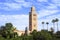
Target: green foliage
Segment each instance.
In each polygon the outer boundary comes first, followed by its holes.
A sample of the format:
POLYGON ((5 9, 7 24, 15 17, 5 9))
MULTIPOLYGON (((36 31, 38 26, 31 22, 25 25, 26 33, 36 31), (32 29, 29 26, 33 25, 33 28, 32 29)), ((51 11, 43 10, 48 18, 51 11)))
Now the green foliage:
POLYGON ((52 37, 48 31, 47 30, 43 30, 42 29, 41 34, 45 39, 46 40, 51 40, 52 38, 52 37))
POLYGON ((51 31, 45 30, 37 31, 35 30, 31 33, 28 35, 24 35, 20 36, 19 37, 17 33, 13 32, 16 28, 15 29, 11 23, 6 23, 5 26, 1 26, 0 29, 0 40, 60 40, 60 31, 57 31, 55 34, 52 29, 51 31))
POLYGON ((7 38, 12 38, 16 37, 17 33, 13 32, 14 31, 14 27, 13 27, 12 23, 6 23, 5 26, 1 26, 0 31, 0 35, 2 35, 2 37, 7 38))

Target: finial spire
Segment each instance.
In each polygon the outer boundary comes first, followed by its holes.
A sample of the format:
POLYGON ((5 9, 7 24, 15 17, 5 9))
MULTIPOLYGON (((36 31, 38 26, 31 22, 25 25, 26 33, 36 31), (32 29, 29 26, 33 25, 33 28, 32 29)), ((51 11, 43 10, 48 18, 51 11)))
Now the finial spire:
POLYGON ((35 11, 35 8, 32 4, 31 11, 35 11))

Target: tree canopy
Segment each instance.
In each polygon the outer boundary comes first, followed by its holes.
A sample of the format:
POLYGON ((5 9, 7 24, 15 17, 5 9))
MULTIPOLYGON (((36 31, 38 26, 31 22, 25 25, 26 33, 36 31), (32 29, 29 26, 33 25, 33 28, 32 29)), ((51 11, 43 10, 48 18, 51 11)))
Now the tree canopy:
MULTIPOLYGON (((17 36, 19 35, 15 32, 12 32, 17 28, 14 28, 12 23, 6 23, 4 27, 4 25, 2 26, 0 26, 0 40, 60 40, 60 31, 58 31, 54 33, 54 29, 53 31, 51 27, 51 31, 45 30, 38 31, 34 30, 33 32, 28 35, 17 36)), ((27 27, 26 30, 27 31, 27 27)), ((25 33, 27 34, 27 32, 25 33)))

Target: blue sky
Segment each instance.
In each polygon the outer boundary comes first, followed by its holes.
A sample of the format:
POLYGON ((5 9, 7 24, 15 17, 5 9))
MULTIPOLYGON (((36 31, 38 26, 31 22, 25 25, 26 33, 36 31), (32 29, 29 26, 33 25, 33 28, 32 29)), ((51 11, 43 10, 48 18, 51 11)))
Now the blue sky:
MULTIPOLYGON (((25 28, 26 26, 29 27, 29 12, 30 12, 30 9, 32 7, 33 4, 35 7, 36 8, 36 11, 38 16, 38 30, 41 30, 43 28, 41 24, 42 21, 44 21, 44 22, 49 22, 49 31, 51 26, 52 27, 53 26, 51 21, 52 21, 52 19, 58 18, 60 20, 60 0, 0 0, 0 25, 4 25, 5 23, 10 22, 14 25, 14 27, 16 27, 18 30, 25 30, 25 28)), ((57 29, 55 24, 55 30, 57 29)), ((60 21, 59 21, 59 26, 60 26, 60 21)), ((45 29, 46 29, 46 24, 45 24, 45 29)), ((60 27, 59 27, 60 28, 60 27)), ((59 30, 60 30, 60 29, 59 30)))

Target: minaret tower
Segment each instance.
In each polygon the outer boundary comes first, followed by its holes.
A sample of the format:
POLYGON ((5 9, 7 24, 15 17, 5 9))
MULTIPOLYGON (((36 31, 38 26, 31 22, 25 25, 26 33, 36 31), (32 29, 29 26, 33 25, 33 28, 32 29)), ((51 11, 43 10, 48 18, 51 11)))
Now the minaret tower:
POLYGON ((31 31, 36 30, 37 30, 37 15, 34 5, 33 7, 32 5, 31 10, 29 13, 29 31, 33 32, 31 31))

